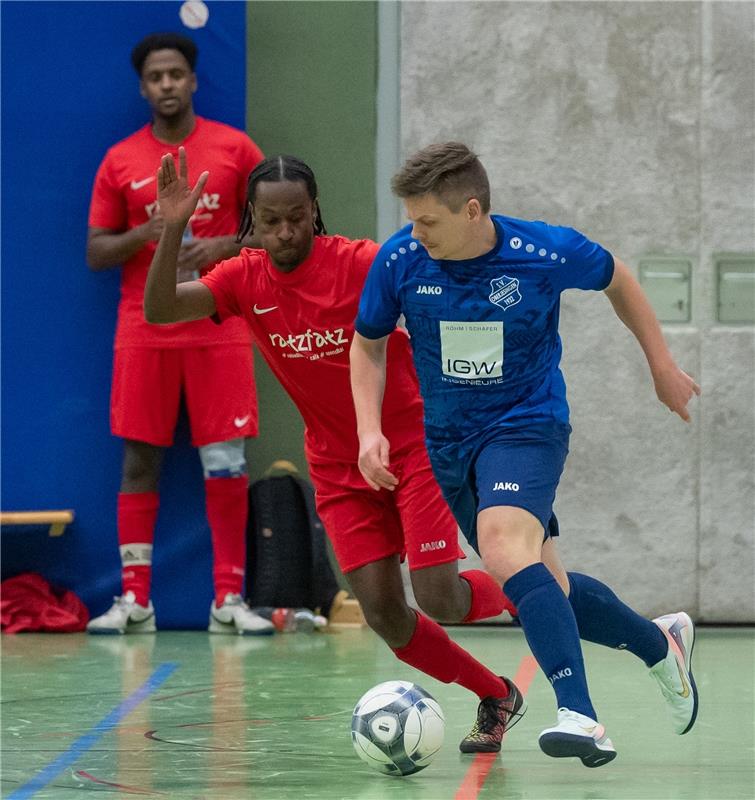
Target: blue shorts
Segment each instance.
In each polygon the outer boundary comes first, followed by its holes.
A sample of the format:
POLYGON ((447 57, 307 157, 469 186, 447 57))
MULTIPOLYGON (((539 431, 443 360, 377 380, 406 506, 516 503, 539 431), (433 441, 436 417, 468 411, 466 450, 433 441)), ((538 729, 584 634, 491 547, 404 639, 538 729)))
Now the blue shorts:
POLYGON ((469 543, 477 551, 476 518, 481 509, 497 506, 511 506, 523 508, 535 516, 543 526, 546 539, 559 533, 558 524, 552 508, 568 451, 568 445, 571 428, 563 422, 517 429, 499 428, 464 454, 457 448, 445 447, 438 451, 429 446, 429 454, 435 475, 456 520, 469 543))

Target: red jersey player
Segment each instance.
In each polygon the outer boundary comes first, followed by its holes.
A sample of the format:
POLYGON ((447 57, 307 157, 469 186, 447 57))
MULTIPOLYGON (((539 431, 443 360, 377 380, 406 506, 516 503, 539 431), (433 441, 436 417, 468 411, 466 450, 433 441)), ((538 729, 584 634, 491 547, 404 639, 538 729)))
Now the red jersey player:
POLYGON ((245 319, 262 354, 302 414, 306 427, 306 451, 320 516, 331 539, 337 559, 365 613, 366 620, 403 661, 444 682, 457 682, 480 697, 477 724, 460 745, 464 752, 498 751, 503 732, 525 713, 524 697, 510 680, 496 676, 450 639, 440 624, 407 606, 398 561, 406 553, 417 603, 430 615, 445 622, 471 621, 500 614, 506 605, 500 587, 483 571, 458 572, 457 527, 433 477, 424 445, 421 403, 407 335, 397 330, 390 338, 383 425, 392 432, 391 468, 400 479, 391 491, 376 491, 365 484, 357 465, 359 446, 349 378, 349 346, 363 281, 378 248, 375 243, 325 235, 313 172, 302 162, 288 155, 265 160, 250 174, 247 207, 238 238, 253 232, 265 250, 246 249, 198 281, 176 285, 174 276, 184 225, 210 177, 204 171, 193 190, 189 189, 186 153, 179 147, 179 173, 172 155, 164 155, 157 179, 164 226, 149 273, 145 295, 146 319, 162 324, 208 317, 245 319))
POLYGON ((124 458, 117 514, 123 590, 110 610, 88 623, 89 633, 154 632, 154 611, 149 598, 153 534, 158 508, 158 482, 164 447, 171 445, 182 393, 189 413, 193 444, 198 447, 205 479, 206 505, 213 543, 215 596, 210 612, 210 632, 257 634, 273 632, 273 625, 250 611, 242 599, 247 509, 247 485, 244 439, 257 434, 257 412, 250 337, 243 320, 231 320, 219 326, 207 320, 158 328, 145 323, 142 308, 145 279, 164 221, 156 196, 155 172, 165 151, 176 153, 180 145, 213 168, 213 175, 192 210, 190 227, 180 252, 174 281, 209 271, 217 261, 240 252, 234 236, 246 201, 246 177, 264 156, 244 132, 195 115, 191 98, 198 85, 194 71, 198 48, 190 39, 174 34, 154 34, 141 41, 132 51, 132 62, 139 76, 141 93, 152 109, 152 121, 109 149, 96 175, 90 209, 87 260, 94 271, 123 264, 115 346, 111 409, 111 432, 124 439, 124 458))

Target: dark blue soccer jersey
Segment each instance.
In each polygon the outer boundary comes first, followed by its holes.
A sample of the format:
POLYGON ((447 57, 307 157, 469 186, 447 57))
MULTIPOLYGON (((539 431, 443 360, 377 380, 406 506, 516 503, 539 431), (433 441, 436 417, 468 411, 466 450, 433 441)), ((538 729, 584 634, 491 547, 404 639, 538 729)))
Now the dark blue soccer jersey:
POLYGON ((472 445, 488 430, 503 427, 521 428, 521 423, 569 423, 564 380, 560 369, 561 343, 558 331, 560 292, 570 288, 601 290, 607 287, 613 275, 612 254, 573 229, 495 215, 493 219, 497 234, 497 245, 488 253, 475 259, 454 261, 433 260, 421 244, 411 237, 411 224, 398 231, 380 249, 371 268, 362 293, 356 325, 357 332, 369 339, 381 338, 392 331, 402 313, 405 317, 425 406, 425 427, 429 446, 434 449, 454 442, 472 445))

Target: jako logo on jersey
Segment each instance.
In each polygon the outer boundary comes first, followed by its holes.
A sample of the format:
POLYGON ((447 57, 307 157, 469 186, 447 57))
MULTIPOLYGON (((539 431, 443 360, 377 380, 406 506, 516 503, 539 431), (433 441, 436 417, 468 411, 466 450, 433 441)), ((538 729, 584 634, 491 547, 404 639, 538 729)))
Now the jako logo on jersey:
POLYGON ((328 346, 346 345, 350 341, 344 334, 344 328, 338 328, 331 331, 313 331, 309 328, 304 334, 291 334, 286 336, 276 333, 269 333, 269 339, 273 345, 283 348, 289 347, 296 352, 308 352, 328 346))
POLYGON ((514 482, 496 482, 493 487, 493 491, 509 491, 518 492, 520 487, 518 483, 514 482))
POLYGON ((490 281, 491 287, 491 293, 488 299, 505 310, 520 302, 522 297, 519 291, 519 280, 505 275, 503 275, 490 281))
POLYGON ((423 553, 443 549, 446 547, 446 540, 437 540, 439 541, 426 542, 421 544, 420 548, 420 552, 423 553))
POLYGON ((572 676, 572 672, 571 668, 567 667, 567 668, 560 670, 553 674, 549 676, 549 681, 553 684, 558 680, 562 678, 572 676))
POLYGON ((443 290, 441 286, 425 285, 418 285, 416 292, 416 294, 425 295, 441 295, 443 290))
POLYGON ((498 361, 494 361, 490 363, 483 361, 477 362, 473 360, 459 359, 447 359, 446 366, 446 374, 459 375, 489 376, 494 374, 498 365, 498 361))

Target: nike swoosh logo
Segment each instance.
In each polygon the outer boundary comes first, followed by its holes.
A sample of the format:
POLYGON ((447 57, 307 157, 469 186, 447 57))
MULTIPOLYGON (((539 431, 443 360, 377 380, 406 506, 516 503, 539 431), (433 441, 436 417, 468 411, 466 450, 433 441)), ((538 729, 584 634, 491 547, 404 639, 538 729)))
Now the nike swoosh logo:
POLYGON ((237 428, 241 428, 250 420, 250 415, 243 417, 238 417, 234 418, 234 424, 237 428))
POLYGON ((260 308, 255 304, 253 307, 253 312, 258 315, 265 314, 278 308, 276 306, 265 308, 260 308))
POLYGON ((145 186, 155 180, 155 176, 151 176, 139 181, 132 180, 130 186, 131 184, 131 189, 135 191, 145 186))
POLYGON ((687 698, 690 694, 690 689, 687 681, 681 667, 677 661, 677 665, 683 689, 683 690, 676 693, 683 698, 687 698))

